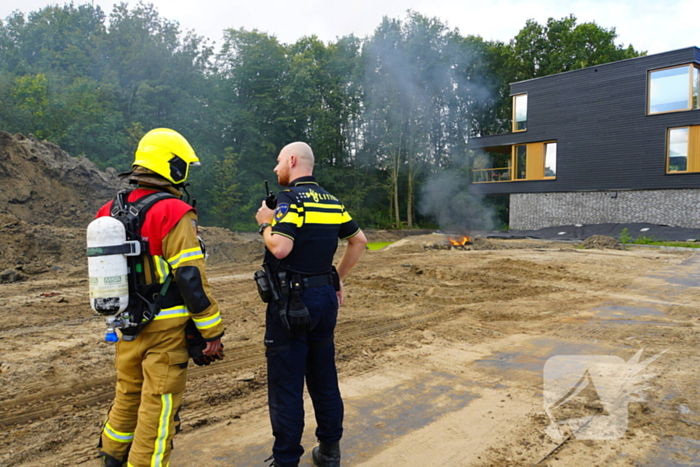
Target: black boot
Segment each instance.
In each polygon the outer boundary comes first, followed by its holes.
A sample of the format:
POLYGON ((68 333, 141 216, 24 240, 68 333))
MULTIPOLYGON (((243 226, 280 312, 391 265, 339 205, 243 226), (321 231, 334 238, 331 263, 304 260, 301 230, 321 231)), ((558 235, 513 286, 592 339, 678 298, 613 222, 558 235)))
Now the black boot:
POLYGON ((312 452, 312 456, 314 463, 317 467, 340 467, 341 452, 340 451, 339 442, 329 444, 322 442, 320 442, 319 446, 314 448, 312 452))
POLYGON ((102 463, 101 466, 104 467, 123 467, 124 463, 123 461, 120 461, 113 457, 105 453, 101 452, 100 453, 100 459, 102 463))

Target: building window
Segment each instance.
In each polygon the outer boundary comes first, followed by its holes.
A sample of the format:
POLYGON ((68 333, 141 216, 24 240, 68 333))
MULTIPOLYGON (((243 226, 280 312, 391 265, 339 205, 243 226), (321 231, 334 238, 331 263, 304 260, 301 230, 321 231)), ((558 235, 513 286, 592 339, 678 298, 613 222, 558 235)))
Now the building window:
POLYGON ((473 183, 482 183, 508 181, 543 180, 552 180, 556 179, 557 142, 553 141, 522 144, 507 147, 510 153, 504 152, 505 147, 498 148, 498 152, 485 152, 475 157, 472 169, 473 183))
POLYGON ((557 143, 555 142, 544 143, 544 178, 556 178, 556 169, 557 147, 557 143))
POLYGON ((527 94, 521 94, 513 97, 513 132, 524 131, 527 129, 527 94))
POLYGON ((515 180, 522 180, 527 179, 527 145, 518 145, 514 147, 514 153, 515 161, 513 165, 515 169, 515 180))
POLYGON ((693 67, 693 87, 692 91, 693 107, 695 109, 700 109, 700 100, 699 96, 700 92, 700 68, 696 67, 693 67))
POLYGON ((683 128, 673 128, 668 130, 667 159, 667 173, 682 172, 689 172, 689 145, 690 127, 685 127, 683 128))
POLYGON ((649 73, 649 95, 648 100, 649 104, 648 113, 650 114, 697 109, 698 105, 699 72, 697 67, 693 65, 684 65, 676 67, 651 71, 649 73))

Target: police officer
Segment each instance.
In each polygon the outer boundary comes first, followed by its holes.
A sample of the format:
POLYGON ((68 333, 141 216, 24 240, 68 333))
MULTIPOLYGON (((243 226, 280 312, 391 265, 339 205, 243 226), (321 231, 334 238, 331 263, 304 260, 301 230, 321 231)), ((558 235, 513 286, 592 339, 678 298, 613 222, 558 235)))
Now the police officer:
POLYGON ((269 303, 266 312, 266 326, 265 339, 268 375, 268 396, 270 417, 274 438, 272 466, 285 467, 297 466, 304 450, 300 443, 304 424, 303 389, 305 380, 314 408, 317 425, 316 436, 320 443, 312 452, 314 463, 320 467, 336 467, 340 465, 339 441, 343 431, 343 404, 339 390, 335 360, 334 333, 339 305, 343 303, 343 279, 360 258, 367 242, 366 237, 338 199, 322 188, 313 176, 314 157, 311 148, 304 142, 295 142, 284 147, 278 156, 275 170, 279 184, 288 187, 280 193, 274 211, 263 202, 255 217, 266 246, 265 263, 282 288, 280 300, 269 303), (336 272, 332 264, 339 238, 348 240, 347 246, 336 272))
MULTIPOLYGON (((221 356, 223 326, 217 303, 212 297, 205 273, 205 258, 197 233, 197 216, 193 207, 183 201, 180 189, 187 178, 190 166, 199 165, 199 159, 186 139, 176 131, 160 128, 149 132, 141 139, 128 178, 137 187, 126 197, 130 203, 156 192, 166 192, 175 196, 156 202, 146 213, 141 229, 141 236, 147 239, 149 251, 143 256, 146 282, 157 284, 156 288, 170 280, 161 311, 135 336, 121 337, 116 349, 117 386, 115 398, 102 431, 100 445, 102 465, 109 467, 166 467, 169 463, 173 437, 179 425, 178 414, 187 378, 188 351, 185 329, 191 319, 204 342, 201 358, 208 362, 221 356)), ((111 215, 113 202, 109 202, 98 211, 97 217, 111 215)))

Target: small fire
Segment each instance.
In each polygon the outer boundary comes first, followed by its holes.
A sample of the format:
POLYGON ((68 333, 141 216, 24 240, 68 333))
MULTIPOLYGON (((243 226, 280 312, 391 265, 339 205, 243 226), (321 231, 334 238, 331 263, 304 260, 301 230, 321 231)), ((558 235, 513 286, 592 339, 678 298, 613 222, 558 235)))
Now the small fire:
POLYGON ((447 238, 452 246, 462 246, 467 245, 467 244, 470 240, 471 239, 467 236, 463 236, 461 240, 455 240, 451 238, 447 238))

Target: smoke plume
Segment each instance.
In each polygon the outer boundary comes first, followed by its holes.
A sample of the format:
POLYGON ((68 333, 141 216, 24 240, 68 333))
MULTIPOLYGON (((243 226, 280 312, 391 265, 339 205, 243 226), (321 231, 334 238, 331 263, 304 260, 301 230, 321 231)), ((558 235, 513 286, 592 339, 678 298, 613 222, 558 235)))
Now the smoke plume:
POLYGON ((450 171, 444 171, 431 175, 422 187, 419 208, 421 214, 434 219, 443 231, 464 233, 476 230, 493 230, 495 223, 495 211, 484 204, 481 197, 468 193, 468 183, 466 177, 462 174, 450 171))

